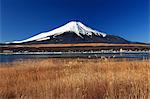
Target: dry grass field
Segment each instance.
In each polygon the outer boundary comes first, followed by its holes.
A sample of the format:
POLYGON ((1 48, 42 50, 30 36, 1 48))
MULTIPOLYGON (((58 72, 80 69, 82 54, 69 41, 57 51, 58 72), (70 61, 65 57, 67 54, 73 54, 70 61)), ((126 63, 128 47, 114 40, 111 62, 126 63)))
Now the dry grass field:
POLYGON ((31 60, 16 62, 5 64, 1 64, 0 71, 0 99, 150 99, 150 69, 149 60, 133 61, 122 60, 122 61, 111 60, 91 59, 44 59, 42 60, 31 60))
POLYGON ((80 47, 91 46, 89 47, 102 46, 132 46, 130 47, 138 46, 143 47, 141 46, 146 47, 150 47, 150 44, 115 44, 101 43, 79 43, 75 44, 31 44, 27 45, 29 44, 25 45, 4 45, 0 47, 14 47, 12 48, 19 47, 76 47, 76 46, 80 47))
POLYGON ((47 51, 45 52, 62 51, 60 52, 65 51, 92 51, 109 50, 121 50, 119 49, 130 50, 135 51, 139 50, 146 51, 150 50, 150 44, 115 44, 99 43, 81 43, 77 44, 30 44, 14 45, 0 45, 0 53, 5 53, 6 50, 9 50, 15 52, 21 52, 25 51, 36 52, 40 52, 47 51))

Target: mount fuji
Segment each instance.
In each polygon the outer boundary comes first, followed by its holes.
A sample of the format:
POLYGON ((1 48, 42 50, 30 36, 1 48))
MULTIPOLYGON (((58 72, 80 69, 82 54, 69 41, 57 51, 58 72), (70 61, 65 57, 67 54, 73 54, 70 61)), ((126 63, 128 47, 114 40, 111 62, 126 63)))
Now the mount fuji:
POLYGON ((125 39, 118 36, 116 36, 100 32, 89 27, 80 22, 74 21, 72 21, 60 27, 48 32, 44 32, 29 38, 21 41, 13 41, 12 44, 47 44, 63 43, 61 44, 68 43, 103 43, 126 44, 131 42, 126 40, 125 39))

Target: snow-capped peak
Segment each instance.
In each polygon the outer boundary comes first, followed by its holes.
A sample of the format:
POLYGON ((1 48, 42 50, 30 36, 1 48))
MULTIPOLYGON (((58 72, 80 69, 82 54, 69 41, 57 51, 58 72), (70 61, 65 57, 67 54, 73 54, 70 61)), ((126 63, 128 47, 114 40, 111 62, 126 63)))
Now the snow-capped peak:
POLYGON ((20 43, 32 41, 40 41, 50 39, 50 36, 56 36, 64 33, 66 32, 70 33, 68 32, 73 32, 75 33, 82 38, 83 38, 82 35, 89 35, 87 36, 94 34, 98 36, 100 36, 105 37, 106 35, 106 34, 92 29, 86 26, 80 22, 72 21, 60 27, 48 32, 41 33, 30 38, 25 40, 19 41, 15 41, 12 43, 20 43))

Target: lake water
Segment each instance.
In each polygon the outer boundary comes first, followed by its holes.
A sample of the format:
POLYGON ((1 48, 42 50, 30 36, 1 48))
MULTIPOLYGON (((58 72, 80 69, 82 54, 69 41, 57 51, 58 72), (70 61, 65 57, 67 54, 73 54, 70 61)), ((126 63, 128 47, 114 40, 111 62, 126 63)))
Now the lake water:
POLYGON ((40 52, 33 52, 35 53, 31 52, 33 53, 22 53, 6 54, 0 54, 0 60, 1 64, 3 62, 10 62, 23 60, 30 59, 35 59, 50 58, 105 58, 103 57, 110 58, 120 58, 135 59, 150 59, 150 52, 120 52, 122 53, 118 52, 102 52, 104 53, 100 52, 44 52, 38 53, 40 52))

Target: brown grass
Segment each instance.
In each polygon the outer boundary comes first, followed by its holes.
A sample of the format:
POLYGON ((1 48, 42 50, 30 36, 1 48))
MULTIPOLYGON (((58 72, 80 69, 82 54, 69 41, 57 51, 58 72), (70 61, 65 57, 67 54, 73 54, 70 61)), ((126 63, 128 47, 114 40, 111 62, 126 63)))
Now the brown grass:
POLYGON ((19 47, 17 48, 22 47, 38 47, 36 48, 41 47, 77 47, 75 46, 81 47, 88 46, 92 47, 105 46, 113 46, 111 47, 115 46, 113 47, 120 46, 127 46, 132 47, 136 46, 143 47, 150 47, 150 44, 115 44, 101 43, 79 43, 75 44, 36 44, 22 45, 3 45, 0 47, 10 47, 14 48, 19 47))
POLYGON ((0 71, 0 99, 150 99, 150 66, 148 60, 142 61, 119 61, 111 60, 89 59, 47 59, 43 60, 32 60, 17 62, 6 64, 1 64, 0 71))

